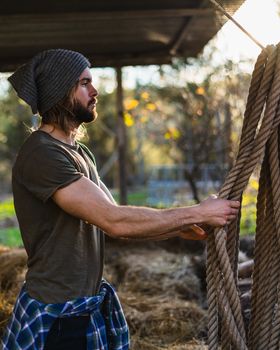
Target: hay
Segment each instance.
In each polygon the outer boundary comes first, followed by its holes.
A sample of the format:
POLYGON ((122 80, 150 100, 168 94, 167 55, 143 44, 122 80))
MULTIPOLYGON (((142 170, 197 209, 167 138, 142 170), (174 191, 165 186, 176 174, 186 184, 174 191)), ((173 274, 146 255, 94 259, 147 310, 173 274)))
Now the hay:
POLYGON ((2 336, 10 317, 16 297, 17 296, 13 293, 7 292, 0 292, 0 338, 2 336))
MULTIPOLYGON (((147 248, 134 246, 133 248, 120 244, 115 244, 106 248, 106 254, 105 277, 116 286, 130 329, 132 346, 130 350, 159 350, 163 349, 176 350, 183 350, 188 349, 193 350, 206 349, 202 343, 194 340, 206 338, 206 312, 199 306, 202 304, 201 283, 196 274, 194 263, 195 259, 184 254, 168 252, 160 247, 147 248)), ((0 299, 0 337, 8 320, 17 294, 25 276, 26 254, 23 249, 9 249, 0 247, 0 284, 1 288, 0 299)))
POLYGON ((202 342, 200 342, 195 340, 190 342, 189 342, 184 345, 175 345, 169 348, 171 350, 206 350, 209 348, 202 342))
POLYGON ((186 300, 194 300, 201 302, 202 296, 200 282, 198 278, 195 274, 191 260, 188 256, 181 254, 169 253, 162 249, 154 249, 156 250, 137 251, 120 258, 117 263, 117 273, 121 274, 118 290, 134 293, 142 293, 146 296, 163 295, 172 297, 173 299, 174 295, 186 300))
MULTIPOLYGON (((122 248, 115 244, 112 250, 107 248, 105 274, 106 278, 116 286, 130 329, 132 346, 130 350, 152 350, 167 349, 172 350, 195 349, 205 349, 202 343, 191 344, 192 339, 201 339, 206 338, 206 312, 199 306, 203 304, 203 296, 201 292, 201 282, 197 275, 197 263, 193 256, 189 256, 183 253, 167 251, 161 247, 137 247, 137 245, 122 248)), ((201 266, 201 257, 198 258, 201 266)))
POLYGON ((209 348, 202 342, 201 342, 194 340, 189 342, 185 344, 175 345, 177 344, 165 346, 156 346, 144 340, 140 339, 132 339, 131 346, 131 350, 167 350, 165 349, 172 350, 206 350, 209 348))
POLYGON ((6 252, 10 250, 10 248, 2 245, 0 245, 0 255, 2 252, 6 252))
POLYGON ((165 296, 148 298, 140 294, 119 293, 120 298, 123 306, 130 329, 132 340, 137 343, 141 340, 151 345, 151 349, 157 346, 168 346, 169 349, 172 344, 183 344, 195 338, 200 339, 206 335, 206 312, 199 307, 196 303, 186 301, 178 299, 171 299, 165 296))
POLYGON ((10 249, 6 247, 0 246, 0 285, 1 289, 0 296, 0 337, 2 336, 5 328, 8 321, 14 305, 16 297, 23 282, 25 274, 27 257, 26 252, 22 249, 10 249))
POLYGON ((22 276, 26 267, 27 257, 26 253, 24 249, 10 249, 8 250, 4 250, 0 252, 0 282, 1 290, 10 290, 15 288, 18 290, 23 281, 24 276, 22 276))

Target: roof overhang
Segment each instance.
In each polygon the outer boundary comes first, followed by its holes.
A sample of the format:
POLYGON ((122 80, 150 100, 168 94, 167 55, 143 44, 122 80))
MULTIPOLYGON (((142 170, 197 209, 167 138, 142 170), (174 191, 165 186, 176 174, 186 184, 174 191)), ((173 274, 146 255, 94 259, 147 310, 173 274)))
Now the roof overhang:
MULTIPOLYGON (((80 51, 91 60, 95 67, 159 64, 170 63, 173 57, 196 57, 211 38, 215 35, 227 19, 214 9, 210 1, 198 0, 118 0, 96 0, 80 0, 40 1, 36 0, 22 1, 15 0, 8 2, 3 0, 0 4, 0 71, 12 71, 25 62, 35 54, 45 49, 54 48, 65 48, 80 51)), ((222 5, 232 14, 237 10, 244 0, 219 0, 222 5)))

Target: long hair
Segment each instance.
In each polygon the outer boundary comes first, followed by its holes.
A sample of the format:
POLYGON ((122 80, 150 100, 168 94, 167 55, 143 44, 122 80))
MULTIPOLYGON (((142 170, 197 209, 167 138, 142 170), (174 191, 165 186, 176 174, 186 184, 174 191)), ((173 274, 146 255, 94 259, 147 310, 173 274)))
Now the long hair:
MULTIPOLYGON (((54 106, 45 113, 41 115, 43 124, 47 124, 55 126, 56 125, 68 135, 72 132, 73 128, 77 128, 80 125, 72 111, 75 101, 74 95, 76 90, 78 86, 78 81, 64 98, 60 101, 54 106)), ((84 136, 85 132, 85 127, 81 131, 79 127, 79 132, 75 135, 80 138, 84 136)))

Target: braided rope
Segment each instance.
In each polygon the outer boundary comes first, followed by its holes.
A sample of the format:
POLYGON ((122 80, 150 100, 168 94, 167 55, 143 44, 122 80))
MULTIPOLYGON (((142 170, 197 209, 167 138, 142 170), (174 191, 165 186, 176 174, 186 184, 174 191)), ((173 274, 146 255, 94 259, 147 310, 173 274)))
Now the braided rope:
POLYGON ((251 316, 248 334, 246 334, 237 284, 237 272, 240 216, 226 228, 216 229, 208 236, 207 253, 207 287, 208 309, 208 338, 209 350, 215 350, 219 348, 219 337, 221 341, 221 349, 254 349, 279 349, 280 341, 280 274, 279 270, 280 258, 279 250, 280 246, 280 171, 279 146, 280 100, 280 44, 276 46, 270 45, 261 52, 255 65, 248 97, 238 154, 235 165, 229 173, 219 194, 221 198, 236 199, 242 201, 242 195, 257 164, 262 161, 257 208, 257 221, 253 279, 251 316))
POLYGON ((280 222, 276 219, 279 218, 280 200, 279 194, 280 190, 279 158, 278 157, 278 130, 276 130, 268 142, 268 153, 270 170, 271 180, 271 200, 269 209, 270 219, 274 227, 269 233, 270 237, 265 238, 270 241, 270 256, 268 268, 269 274, 267 274, 269 279, 268 284, 269 288, 266 294, 264 311, 262 317, 263 323, 262 323, 259 336, 260 342, 259 349, 268 349, 270 336, 273 330, 269 326, 273 324, 274 312, 274 307, 277 302, 277 287, 279 276, 279 264, 278 266, 279 258, 278 259, 279 253, 277 250, 277 236, 279 236, 280 231, 280 222))
POLYGON ((266 245, 267 241, 265 236, 260 234, 264 231, 264 227, 266 227, 269 222, 267 222, 266 209, 266 204, 269 178, 268 178, 266 169, 268 169, 267 158, 265 158, 263 162, 261 172, 259 184, 259 191, 257 201, 257 215, 256 230, 260 233, 256 236, 255 255, 255 259, 258 263, 255 264, 253 277, 254 283, 252 287, 251 317, 250 324, 249 332, 250 348, 255 348, 255 342, 256 340, 254 332, 256 328, 256 323, 258 320, 256 317, 257 313, 256 309, 261 305, 259 297, 260 291, 266 286, 263 286, 264 279, 260 279, 263 274, 263 269, 262 264, 265 260, 265 256, 262 255, 268 249, 261 249, 266 245))

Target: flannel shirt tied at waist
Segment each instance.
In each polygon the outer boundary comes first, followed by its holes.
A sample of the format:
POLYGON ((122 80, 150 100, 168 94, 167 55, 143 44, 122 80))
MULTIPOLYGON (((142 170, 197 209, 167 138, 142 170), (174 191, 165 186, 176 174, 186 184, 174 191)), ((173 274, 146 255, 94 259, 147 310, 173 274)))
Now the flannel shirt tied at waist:
POLYGON ((125 350, 129 349, 129 330, 119 300, 115 291, 109 283, 103 280, 101 284, 100 291, 98 295, 90 297, 83 297, 63 303, 49 304, 44 304, 29 296, 24 284, 15 304, 13 312, 5 333, 2 343, 3 350, 43 350, 47 335, 54 321, 59 317, 78 316, 89 312, 90 320, 87 332, 87 350, 125 350))

